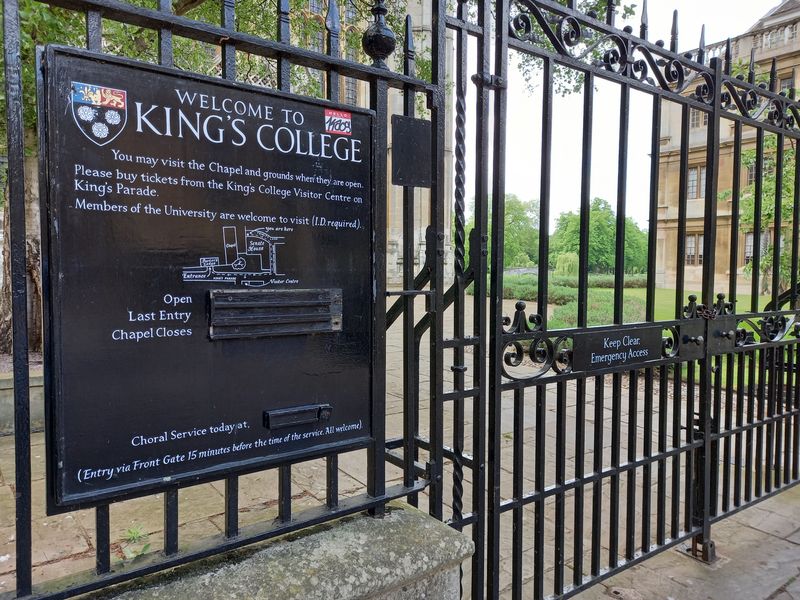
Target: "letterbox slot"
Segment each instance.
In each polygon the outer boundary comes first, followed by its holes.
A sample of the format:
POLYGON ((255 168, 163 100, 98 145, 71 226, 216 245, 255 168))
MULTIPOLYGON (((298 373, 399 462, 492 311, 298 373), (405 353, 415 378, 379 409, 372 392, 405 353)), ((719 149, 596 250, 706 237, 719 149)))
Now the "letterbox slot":
POLYGON ((213 340, 254 338, 336 332, 342 330, 342 289, 301 289, 297 290, 212 290, 209 294, 210 305, 209 316, 209 337, 213 340))
POLYGON ((269 410, 263 412, 263 424, 266 429, 274 430, 301 425, 310 424, 329 420, 333 407, 329 404, 315 404, 281 409, 269 410))

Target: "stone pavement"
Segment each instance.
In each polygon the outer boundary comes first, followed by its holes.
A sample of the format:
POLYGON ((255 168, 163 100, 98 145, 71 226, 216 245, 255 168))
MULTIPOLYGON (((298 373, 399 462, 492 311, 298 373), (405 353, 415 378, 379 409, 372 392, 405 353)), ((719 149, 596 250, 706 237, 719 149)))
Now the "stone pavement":
MULTIPOLYGON (((727 518, 712 529, 720 560, 711 567, 695 561, 679 549, 668 550, 580 594, 578 598, 619 598, 625 600, 675 599, 766 600, 800 600, 800 486, 727 518)), ((39 432, 32 437, 34 583, 42 582, 94 568, 94 512, 79 511, 51 518, 44 514, 44 436, 39 432)), ((163 499, 158 495, 111 505, 112 560, 119 565, 142 551, 158 551, 163 541, 163 499)), ((179 538, 181 548, 189 547, 206 538, 222 535, 224 482, 216 482, 183 489, 179 493, 180 523, 179 538)), ((0 595, 14 589, 14 437, 0 437, 0 595)), ((268 523, 277 517, 277 475, 274 470, 240 477, 240 524, 268 523)), ((400 436, 402 431, 402 357, 398 326, 391 328, 387 342, 387 436, 400 436)), ((325 463, 315 459, 292 468, 293 512, 325 504, 325 463)), ((366 453, 361 451, 340 456, 340 493, 344 498, 364 492, 366 484, 366 453)), ((501 432, 503 474, 501 488, 504 498, 511 497, 512 402, 504 402, 501 432)), ((510 598, 511 527, 508 518, 501 521, 502 598, 510 598)), ((524 597, 532 597, 532 528, 525 533, 523 576, 524 597)), ((555 408, 548 389, 547 432, 548 479, 552 478, 555 408)), ((532 420, 533 410, 526 408, 523 433, 527 448, 537 434, 532 420)), ((607 405, 603 420, 605 444, 601 451, 607 465, 610 437, 610 413, 607 405)), ((568 433, 574 430, 574 390, 569 385, 567 405, 568 433)), ((448 444, 452 434, 452 406, 445 409, 445 434, 448 444)), ((591 394, 587 399, 586 422, 587 432, 594 426, 591 394)), ((525 461, 524 488, 530 490, 532 461, 525 461)), ((389 483, 400 481, 402 472, 387 464, 389 483)), ((472 447, 471 416, 467 410, 466 445, 472 447)), ((420 386, 423 400, 427 393, 427 371, 423 367, 420 386)), ((421 401, 422 433, 426 431, 427 402, 421 401)), ((470 483, 468 470, 465 485, 465 510, 469 510, 470 483)), ((567 452, 567 477, 574 470, 574 452, 567 452)), ((636 434, 637 454, 642 455, 641 422, 636 434)), ((546 584, 551 590, 553 565, 547 564, 546 584)), ((591 471, 592 447, 587 443, 586 468, 591 471)), ((626 480, 621 480, 623 528, 626 480)), ((641 497, 643 486, 641 475, 636 482, 637 497, 641 497)), ((552 539, 546 538, 548 560, 552 560, 552 539)), ((571 579, 571 560, 564 563, 567 581, 571 579)), ((628 423, 623 424, 621 439, 626 445, 628 423)), ((609 506, 608 491, 604 485, 604 511, 609 506)), ((449 505, 451 491, 447 485, 444 498, 449 505)), ((527 394, 523 404, 530 405, 532 394, 527 394)), ((572 520, 571 509, 568 505, 567 524, 572 520)), ((525 522, 528 526, 531 517, 526 508, 525 522)), ((587 526, 592 514, 587 503, 587 526)), ((513 301, 505 308, 513 315, 513 301)), ((547 505, 548 518, 552 516, 552 505, 547 505)), ((423 364, 427 352, 423 341, 423 364)), ((628 449, 623 445, 623 461, 628 449)))

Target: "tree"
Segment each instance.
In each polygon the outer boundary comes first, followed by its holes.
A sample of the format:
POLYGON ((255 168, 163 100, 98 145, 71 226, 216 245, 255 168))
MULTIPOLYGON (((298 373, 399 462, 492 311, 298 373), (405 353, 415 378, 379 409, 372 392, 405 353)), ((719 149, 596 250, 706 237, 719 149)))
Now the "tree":
MULTIPOLYGON (((761 292, 768 290, 771 284, 774 250, 774 231, 776 210, 777 168, 777 137, 771 133, 764 137, 763 175, 762 179, 761 226, 758 239, 753 242, 758 243, 762 249, 759 276, 762 280, 761 292)), ((792 144, 784 147, 784 162, 782 172, 782 192, 779 205, 781 213, 781 233, 782 247, 780 251, 779 268, 780 292, 789 288, 792 279, 791 260, 793 249, 791 230, 793 221, 794 205, 796 148, 792 144)), ((745 233, 755 233, 756 186, 755 181, 740 190, 740 218, 741 230, 745 233)), ((757 165, 757 152, 755 148, 742 151, 742 166, 745 171, 755 169, 757 165)), ((725 190, 719 194, 718 199, 727 202, 732 196, 732 190, 725 190)), ((743 269, 746 274, 753 276, 753 263, 749 262, 743 269)))
MULTIPOLYGON (((606 200, 595 198, 590 204, 588 264, 590 273, 606 273, 613 272, 615 265, 616 216, 611 206, 606 200)), ((555 268, 561 255, 580 253, 580 215, 576 212, 565 212, 560 215, 550 242, 550 266, 555 268)), ((625 273, 640 273, 646 270, 648 249, 646 232, 639 228, 633 219, 627 217, 625 221, 625 273)))
MULTIPOLYGON (((525 267, 534 266, 538 261, 539 225, 539 202, 534 200, 524 201, 513 194, 507 194, 505 198, 504 245, 504 268, 525 267)), ((469 243, 468 234, 475 226, 474 215, 467 223, 465 229, 467 233, 466 248, 466 256, 469 257, 469 243)), ((491 213, 489 219, 489 229, 491 232, 491 213)))

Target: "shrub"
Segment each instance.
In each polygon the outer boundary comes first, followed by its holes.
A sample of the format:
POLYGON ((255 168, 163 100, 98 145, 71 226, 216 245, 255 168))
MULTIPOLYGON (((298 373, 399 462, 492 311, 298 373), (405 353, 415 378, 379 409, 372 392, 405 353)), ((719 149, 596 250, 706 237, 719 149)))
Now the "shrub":
MULTIPOLYGON (((613 290, 589 290, 587 313, 589 326, 613 324, 613 290)), ((576 300, 555 308, 548 324, 548 329, 556 329, 573 328, 577 326, 578 304, 576 300)), ((638 298, 626 297, 623 308, 624 322, 636 322, 643 321, 645 317, 645 302, 638 298)))
POLYGON ((577 278, 579 270, 579 255, 573 252, 568 252, 558 256, 556 261, 555 270, 555 274, 558 276, 565 276, 570 277, 577 282, 577 278))

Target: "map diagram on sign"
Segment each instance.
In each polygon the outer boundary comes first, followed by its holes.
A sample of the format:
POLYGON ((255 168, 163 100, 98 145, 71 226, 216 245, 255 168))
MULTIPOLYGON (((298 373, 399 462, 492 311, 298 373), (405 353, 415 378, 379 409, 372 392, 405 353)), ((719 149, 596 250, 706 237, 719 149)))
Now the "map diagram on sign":
POLYGON ((229 283, 251 287, 260 287, 266 285, 271 277, 284 275, 278 271, 277 258, 277 247, 284 244, 284 238, 270 235, 265 228, 244 229, 244 247, 240 246, 237 229, 234 225, 222 227, 223 256, 204 257, 200 258, 199 265, 183 267, 183 282, 195 281, 229 283))

